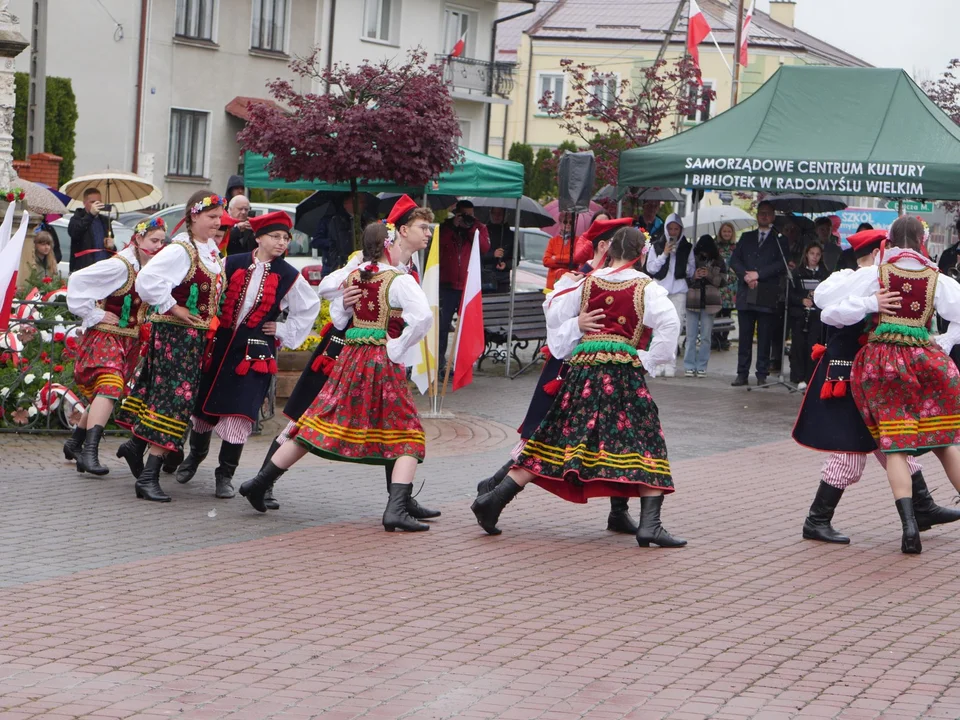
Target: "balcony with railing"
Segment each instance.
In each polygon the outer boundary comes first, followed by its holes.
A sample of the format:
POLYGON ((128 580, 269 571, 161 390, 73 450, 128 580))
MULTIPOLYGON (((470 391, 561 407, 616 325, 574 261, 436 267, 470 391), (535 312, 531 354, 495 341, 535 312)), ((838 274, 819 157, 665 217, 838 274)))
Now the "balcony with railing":
POLYGON ((512 63, 487 61, 461 57, 450 57, 439 54, 436 58, 437 64, 443 67, 444 79, 451 89, 451 93, 454 98, 501 104, 507 103, 514 86, 513 72, 515 65, 512 63))

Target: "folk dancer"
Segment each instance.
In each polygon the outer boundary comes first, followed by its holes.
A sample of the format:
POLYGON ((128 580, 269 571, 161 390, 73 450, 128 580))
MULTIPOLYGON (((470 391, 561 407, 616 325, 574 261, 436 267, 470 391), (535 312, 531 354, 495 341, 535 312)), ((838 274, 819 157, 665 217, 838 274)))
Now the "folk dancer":
POLYGON ((687 541, 670 536, 659 520, 664 495, 674 490, 658 411, 644 380, 644 368, 674 362, 680 321, 666 289, 633 267, 642 257, 645 237, 635 228, 626 227, 616 231, 609 248, 610 266, 594 272, 574 287, 559 291, 546 301, 548 343, 552 356, 569 357, 571 368, 564 379, 557 398, 520 453, 517 464, 497 487, 476 499, 471 508, 482 528, 490 535, 501 534, 496 524, 503 509, 530 481, 567 500, 582 503, 593 497, 641 497, 641 515, 636 537, 639 546, 680 547, 687 541), (649 351, 639 350, 649 342, 649 351))
MULTIPOLYGON (((873 454, 885 469, 887 457, 880 450, 862 418, 850 391, 850 375, 854 359, 862 347, 874 322, 869 316, 895 309, 897 294, 883 289, 869 297, 852 297, 833 291, 855 271, 845 269, 837 271, 829 286, 815 291, 815 301, 822 304, 821 320, 830 329, 825 346, 815 346, 814 355, 818 360, 791 435, 800 445, 831 454, 823 464, 820 483, 802 530, 804 539, 847 544, 851 539, 832 528, 832 520, 845 489, 859 481, 865 469, 868 452, 873 454)), ((923 478, 921 466, 914 457, 908 457, 915 517, 920 530, 925 531, 936 525, 960 520, 960 510, 942 507, 935 503, 923 478)), ((873 267, 886 231, 869 230, 851 235, 848 239, 859 267, 873 267)))
POLYGON ((190 451, 175 475, 181 485, 191 480, 208 453, 213 430, 221 439, 218 466, 215 471, 215 498, 227 499, 235 496, 232 480, 246 442, 252 432, 271 382, 277 371, 276 353, 279 345, 294 349, 304 342, 320 309, 319 297, 297 270, 283 259, 291 238, 292 221, 285 211, 277 211, 250 219, 258 249, 252 252, 229 255, 225 260, 226 294, 218 326, 196 395, 189 443, 190 451), (286 321, 277 319, 285 310, 286 321))
MULTIPOLYGON (((99 444, 116 402, 123 397, 139 363, 143 322, 147 311, 135 289, 135 281, 138 273, 161 248, 166 236, 166 227, 162 219, 136 224, 130 243, 115 255, 77 271, 70 276, 67 291, 67 302, 70 312, 82 320, 84 330, 74 369, 74 382, 89 404, 63 449, 65 458, 76 460, 77 471, 100 475, 108 475, 109 469, 99 463, 99 444)), ((140 447, 141 464, 144 447, 140 447)))

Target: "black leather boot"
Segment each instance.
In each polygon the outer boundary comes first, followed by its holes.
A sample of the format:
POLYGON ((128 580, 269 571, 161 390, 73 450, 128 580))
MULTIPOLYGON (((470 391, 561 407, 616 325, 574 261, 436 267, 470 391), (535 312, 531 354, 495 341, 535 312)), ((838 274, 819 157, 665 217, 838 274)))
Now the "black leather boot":
POLYGON ((398 529, 408 532, 428 531, 431 526, 419 522, 411 516, 407 508, 412 492, 412 484, 391 483, 388 502, 383 515, 382 521, 385 531, 392 532, 398 529))
POLYGON ((144 469, 135 484, 135 491, 138 498, 159 502, 171 502, 171 498, 163 491, 159 483, 159 475, 161 467, 163 463, 163 457, 154 454, 150 454, 145 464, 144 469))
MULTIPOLYGON (((267 509, 279 509, 280 505, 273 495, 273 490, 271 486, 264 495, 264 504, 267 509)), ((274 438, 264 459, 264 464, 268 461, 270 461, 280 445, 276 438, 274 438)))
POLYGON ((264 513, 268 509, 263 502, 267 491, 271 489, 278 478, 284 474, 287 470, 276 467, 271 460, 267 460, 254 478, 243 483, 239 489, 239 493, 246 498, 253 508, 259 512, 264 513))
POLYGON ((231 482, 238 466, 243 449, 243 444, 234 444, 222 441, 219 455, 219 464, 215 472, 216 487, 215 497, 221 499, 232 499, 236 494, 231 482))
POLYGON ((162 471, 167 474, 172 474, 176 472, 178 468, 184 460, 184 453, 182 449, 169 452, 164 455, 164 461, 162 467, 162 471))
POLYGON ((902 538, 901 551, 905 554, 920 554, 922 550, 922 546, 917 523, 915 516, 914 507, 912 498, 901 498, 896 501, 897 510, 901 520, 903 533, 902 538))
POLYGON ((109 468, 102 466, 99 460, 99 445, 103 436, 104 428, 100 424, 88 429, 84 444, 80 454, 76 459, 77 472, 87 472, 94 475, 102 476, 109 473, 109 468))
POLYGON ((184 484, 190 481, 195 475, 200 465, 208 454, 212 432, 200 433, 191 430, 189 440, 190 452, 176 470, 176 476, 177 482, 184 484))
POLYGON ((143 471, 144 467, 143 455, 146 450, 147 445, 146 441, 133 435, 117 449, 116 456, 125 460, 131 472, 135 478, 139 478, 143 471))
POLYGON ((628 499, 620 497, 611 497, 610 500, 611 509, 608 518, 607 530, 619 533, 635 535, 638 530, 638 526, 629 513, 628 499))
POLYGON ((70 437, 65 442, 63 446, 63 452, 66 460, 76 460, 81 452, 87 432, 85 428, 77 426, 73 431, 70 437))
POLYGON ((477 486, 477 491, 478 497, 491 491, 501 483, 509 471, 517 463, 511 459, 495 472, 493 476, 480 481, 477 486))
POLYGON ((502 511, 523 488, 508 476, 491 491, 476 498, 471 508, 480 526, 490 535, 499 535, 502 531, 496 526, 502 511))
POLYGON ((639 526, 636 536, 637 541, 640 547, 648 547, 652 543, 664 548, 681 547, 687 545, 687 540, 680 538, 674 538, 661 524, 660 514, 664 495, 641 497, 641 510, 639 526))
POLYGON ((935 503, 920 471, 912 474, 912 497, 915 517, 920 532, 928 530, 935 525, 951 523, 960 520, 960 510, 939 506, 935 503))
MULTIPOLYGON (((427 508, 421 505, 412 494, 408 497, 407 508, 408 513, 414 518, 418 520, 433 519, 441 515, 441 511, 427 508)), ((386 481, 388 494, 390 493, 392 485, 392 475, 394 463, 384 465, 385 469, 386 481)))
POLYGON ((807 517, 804 522, 802 532, 802 538, 832 543, 848 544, 850 539, 836 531, 831 524, 836 508, 844 491, 821 481, 807 517))

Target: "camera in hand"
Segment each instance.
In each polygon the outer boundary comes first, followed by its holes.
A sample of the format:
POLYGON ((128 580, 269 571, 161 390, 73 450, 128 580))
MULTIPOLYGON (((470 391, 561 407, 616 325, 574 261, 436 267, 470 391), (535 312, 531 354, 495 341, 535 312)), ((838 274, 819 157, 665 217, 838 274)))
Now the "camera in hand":
POLYGON ((471 215, 465 213, 458 216, 462 225, 466 227, 472 227, 475 222, 475 217, 471 215))

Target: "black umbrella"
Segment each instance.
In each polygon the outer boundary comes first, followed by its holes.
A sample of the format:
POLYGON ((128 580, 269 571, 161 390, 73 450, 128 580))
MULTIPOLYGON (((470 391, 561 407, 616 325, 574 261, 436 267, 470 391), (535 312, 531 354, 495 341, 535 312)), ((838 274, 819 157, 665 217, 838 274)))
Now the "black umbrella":
MULTIPOLYGON (((514 198, 501 198, 474 197, 468 198, 473 204, 476 210, 475 215, 483 222, 489 222, 490 208, 503 208, 505 212, 505 222, 511 226, 515 225, 514 217, 518 201, 514 198)), ((524 196, 520 200, 520 226, 541 228, 553 225, 557 222, 542 206, 530 197, 524 196)))
POLYGON ((814 229, 814 220, 801 215, 777 215, 773 224, 778 231, 782 231, 784 225, 788 222, 795 223, 802 233, 812 232, 814 229))
MULTIPOLYGON (((333 192, 321 191, 313 194, 297 205, 295 216, 295 229, 300 231, 312 238, 321 219, 327 216, 333 215, 342 207, 343 201, 350 194, 346 192, 333 192)), ((377 196, 361 191, 360 195, 365 201, 363 215, 376 215, 379 209, 377 196)))
POLYGON ((621 188, 611 185, 605 185, 593 198, 594 202, 606 199, 617 201, 621 199, 625 195, 629 194, 640 202, 651 200, 666 202, 680 202, 684 199, 681 194, 675 190, 668 188, 621 188))
POLYGON ((833 212, 845 209, 848 205, 835 197, 826 196, 791 194, 764 197, 763 202, 769 202, 777 212, 810 213, 816 213, 833 212))
MULTIPOLYGON (((457 203, 458 199, 456 196, 443 194, 427 194, 428 207, 434 210, 448 209, 457 203)), ((380 193, 377 197, 379 201, 378 208, 378 212, 387 216, 401 195, 400 193, 380 193)), ((422 196, 418 194, 411 198, 419 203, 422 202, 422 196)))

